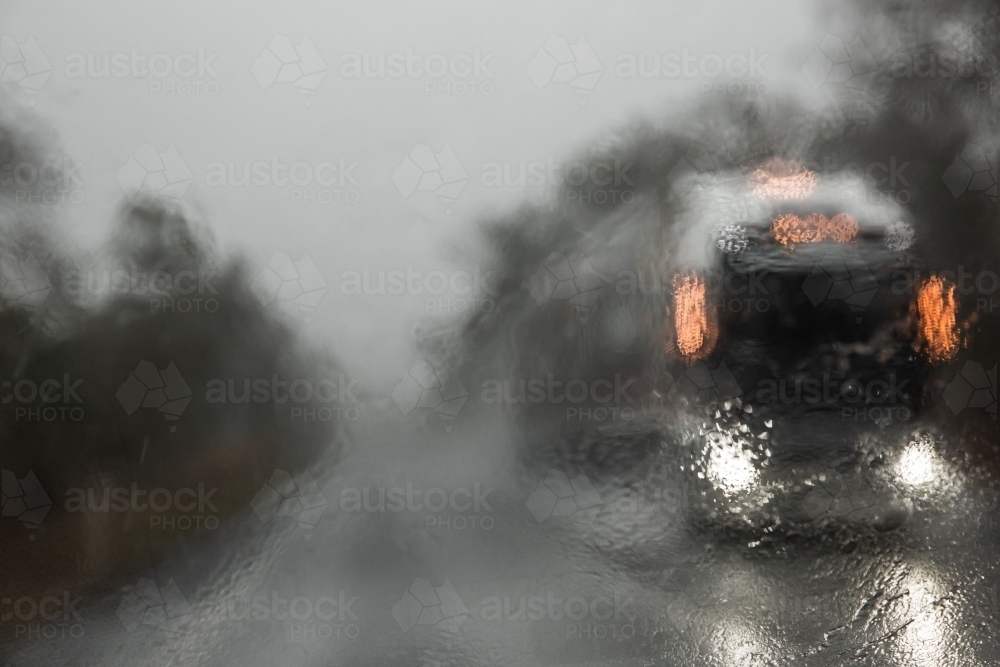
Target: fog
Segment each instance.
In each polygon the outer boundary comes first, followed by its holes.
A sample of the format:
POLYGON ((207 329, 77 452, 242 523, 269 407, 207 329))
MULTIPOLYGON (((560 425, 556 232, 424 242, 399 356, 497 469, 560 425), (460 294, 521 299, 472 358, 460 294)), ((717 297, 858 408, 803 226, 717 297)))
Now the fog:
POLYGON ((805 40, 809 18, 804 3, 768 3, 751 8, 739 3, 622 8, 609 23, 600 7, 576 4, 468 7, 461 2, 403 9, 393 4, 265 3, 102 3, 101 8, 86 8, 70 2, 45 4, 9 2, 2 7, 3 24, 37 39, 54 71, 35 101, 35 110, 60 133, 62 149, 79 164, 85 195, 83 203, 59 211, 67 234, 90 248, 104 240, 122 193, 114 177, 139 145, 175 146, 193 176, 182 202, 209 225, 222 248, 238 247, 266 262, 276 249, 296 256, 306 251, 326 270, 331 288, 312 323, 316 335, 335 343, 355 369, 388 384, 407 362, 406 327, 426 310, 422 299, 349 299, 336 288, 341 272, 439 266, 442 239, 468 236, 484 215, 510 209, 529 196, 545 196, 547 188, 483 187, 480 176, 486 163, 561 162, 635 117, 657 117, 682 97, 698 92, 703 81, 616 79, 613 64, 618 53, 653 53, 665 43, 697 53, 765 51, 766 88, 781 88, 791 72, 781 53, 796 39, 805 40), (344 160, 355 167, 357 203, 332 203, 292 202, 291 187, 211 187, 205 180, 211 163, 272 161, 288 164, 344 160), (347 55, 405 53, 407 48, 424 55, 481 52, 487 60, 483 73, 473 78, 491 94, 470 86, 464 96, 426 89, 431 77, 346 78, 339 73, 347 55), (470 178, 449 215, 429 192, 404 199, 390 180, 394 169, 416 143, 452 147, 470 178), (525 69, 550 34, 587 39, 604 66, 598 83, 588 95, 578 95, 564 83, 537 89, 525 69), (304 95, 289 83, 264 90, 251 73, 253 63, 277 33, 296 42, 309 36, 329 70, 314 94, 304 95), (102 57, 134 50, 141 55, 206 52, 211 71, 191 78, 147 76, 69 77, 64 71, 74 55, 102 57), (169 83, 193 82, 190 94, 170 93, 169 83), (375 335, 389 338, 374 357, 368 343, 375 335))
POLYGON ((0 649, 7 664, 345 664, 990 665, 997 659, 997 295, 997 9, 988 1, 900 8, 842 2, 473 4, 108 2, 95 9, 64 1, 0 4, 0 217, 2 228, 3 559, 0 649))

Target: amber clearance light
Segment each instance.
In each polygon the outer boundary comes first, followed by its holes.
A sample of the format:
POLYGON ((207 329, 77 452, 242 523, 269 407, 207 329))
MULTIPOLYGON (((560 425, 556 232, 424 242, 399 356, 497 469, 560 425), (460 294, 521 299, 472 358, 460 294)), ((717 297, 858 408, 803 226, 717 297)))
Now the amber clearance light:
POLYGON ((859 227, 857 220, 851 215, 842 213, 830 217, 820 214, 814 214, 803 217, 790 213, 778 215, 772 223, 771 229, 777 241, 783 245, 829 241, 844 243, 851 241, 858 235, 859 227))
POLYGON ((750 187, 758 198, 765 201, 782 200, 799 200, 804 199, 811 195, 817 186, 817 176, 814 172, 800 165, 796 161, 777 158, 772 158, 752 172, 749 178, 750 187))
POLYGON ((960 346, 957 318, 957 305, 954 286, 938 276, 932 276, 923 282, 918 293, 916 306, 917 310, 919 335, 917 345, 928 357, 930 361, 935 363, 949 360, 955 356, 960 346))
POLYGON ((684 357, 690 360, 701 359, 710 354, 714 346, 716 337, 707 299, 707 291, 704 279, 693 273, 677 275, 673 280, 674 312, 674 322, 677 340, 677 348, 684 357))

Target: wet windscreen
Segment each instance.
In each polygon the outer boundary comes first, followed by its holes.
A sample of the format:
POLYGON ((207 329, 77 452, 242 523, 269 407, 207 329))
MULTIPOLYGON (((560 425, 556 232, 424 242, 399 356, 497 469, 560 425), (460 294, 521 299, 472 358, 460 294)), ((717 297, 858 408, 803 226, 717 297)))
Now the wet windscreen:
POLYGON ((7 0, 0 5, 0 657, 2 665, 318 667, 353 666, 985 667, 1000 664, 1000 429, 996 415, 1000 342, 1000 64, 1000 5, 992 1, 524 3, 284 3, 7 0))

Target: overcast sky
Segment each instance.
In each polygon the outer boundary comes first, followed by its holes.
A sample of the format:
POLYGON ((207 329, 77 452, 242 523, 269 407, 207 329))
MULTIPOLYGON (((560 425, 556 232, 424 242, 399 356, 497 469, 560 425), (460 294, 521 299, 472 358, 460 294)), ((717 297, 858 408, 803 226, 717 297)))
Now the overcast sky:
POLYGON ((0 4, 0 33, 39 71, 50 65, 50 75, 11 86, 60 132, 64 151, 80 165, 77 201, 59 211, 68 233, 90 247, 102 240, 124 191, 137 185, 135 170, 120 173, 145 143, 169 167, 170 190, 194 216, 207 221, 223 250, 243 249, 261 266, 276 252, 312 257, 330 288, 308 324, 314 335, 333 342, 349 364, 390 383, 408 363, 405 333, 428 310, 422 297, 360 298, 340 293, 344 272, 415 268, 424 272, 445 266, 437 253, 443 238, 465 234, 475 220, 545 194, 546 186, 492 185, 498 165, 555 165, 635 117, 655 118, 682 100, 710 93, 720 64, 743 89, 768 96, 792 87, 808 92, 801 64, 823 37, 810 19, 811 4, 799 2, 620 2, 616 21, 580 2, 436 3, 435 10, 391 2, 335 3, 299 0, 295 2, 107 0, 94 7, 67 0, 13 0, 0 4), (410 192, 418 176, 399 167, 420 143, 426 145, 450 182, 452 189, 410 192), (229 182, 229 164, 239 180, 247 163, 266 163, 263 173, 283 181, 282 165, 307 164, 294 174, 306 184, 236 186, 229 182), (370 72, 385 57, 385 77, 351 76, 367 54, 370 72), (655 69, 660 55, 658 77, 629 76, 629 62, 655 69), (397 53, 403 61, 412 55, 403 76, 389 76, 397 53), (387 341, 374 360, 370 354, 375 339, 387 341), (109 75, 100 77, 107 56, 109 75))

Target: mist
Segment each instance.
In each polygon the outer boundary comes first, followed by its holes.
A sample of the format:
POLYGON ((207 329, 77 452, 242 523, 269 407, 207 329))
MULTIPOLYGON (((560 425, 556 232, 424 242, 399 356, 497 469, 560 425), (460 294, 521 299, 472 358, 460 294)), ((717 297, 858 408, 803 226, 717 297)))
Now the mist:
POLYGON ((319 5, 105 3, 99 10, 60 1, 1 6, 0 169, 3 475, 0 646, 6 664, 351 664, 988 665, 997 659, 997 359, 997 8, 991 4, 732 3, 618 6, 319 5))

